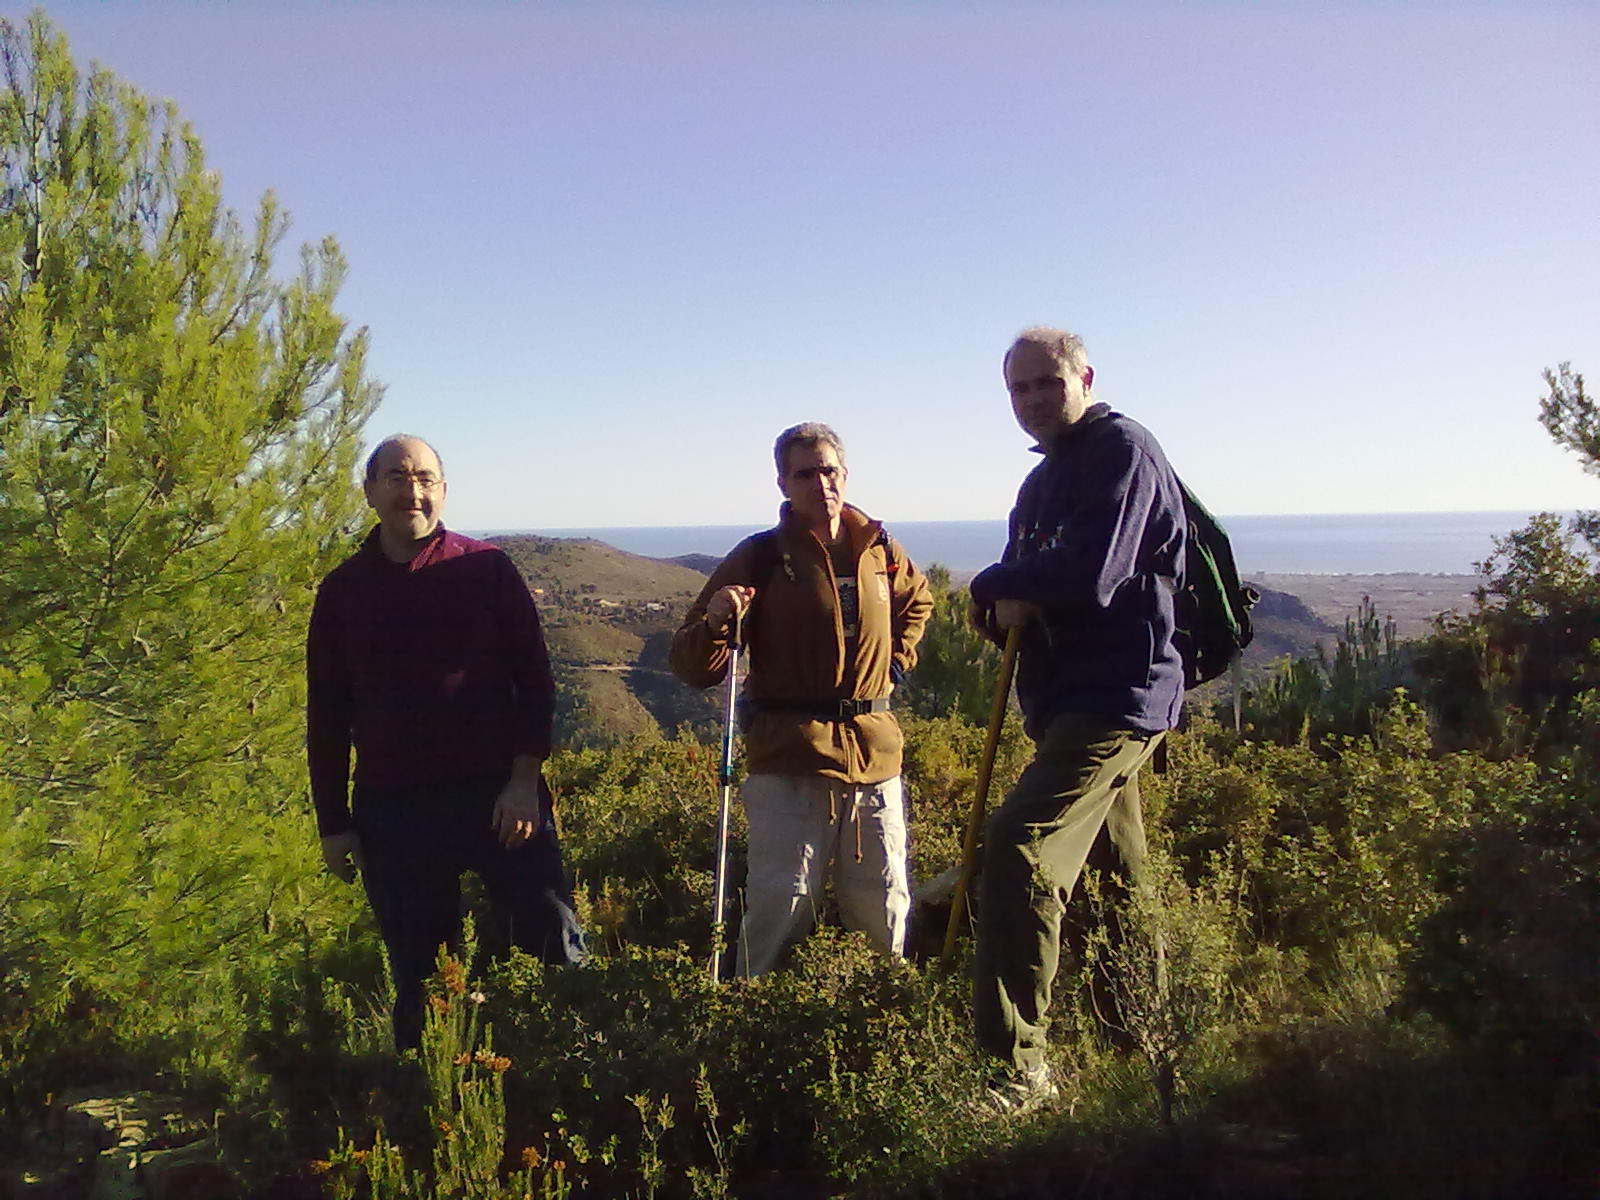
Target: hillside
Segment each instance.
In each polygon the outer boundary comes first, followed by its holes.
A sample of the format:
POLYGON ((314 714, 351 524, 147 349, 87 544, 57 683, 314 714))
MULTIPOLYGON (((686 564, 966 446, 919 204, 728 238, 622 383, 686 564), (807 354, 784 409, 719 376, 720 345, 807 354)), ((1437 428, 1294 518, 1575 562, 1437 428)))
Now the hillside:
MULTIPOLYGON (((596 540, 516 535, 493 539, 515 562, 539 602, 560 691, 559 733, 565 740, 602 741, 656 725, 669 732, 684 723, 710 731, 720 720, 720 700, 715 692, 696 692, 680 684, 669 672, 668 653, 672 634, 719 559, 699 553, 661 560, 628 553, 596 540)), ((1381 616, 1395 615, 1402 638, 1426 631, 1433 613, 1457 605, 1471 588, 1469 576, 1263 576, 1252 582, 1263 595, 1253 614, 1256 637, 1246 653, 1246 665, 1259 671, 1288 656, 1312 654, 1319 643, 1330 648, 1363 595, 1371 595, 1381 616)))
POLYGON ((706 581, 703 574, 672 562, 630 554, 593 539, 568 539, 521 535, 490 539, 508 554, 535 591, 543 613, 550 616, 575 612, 614 618, 619 610, 653 623, 662 612, 678 618, 706 581))
POLYGON ((538 602, 558 687, 557 737, 568 743, 604 742, 654 726, 670 731, 683 724, 706 728, 714 727, 720 710, 716 695, 687 689, 670 674, 668 659, 671 636, 706 580, 703 574, 677 563, 630 554, 595 540, 515 535, 491 539, 515 562, 538 602))
POLYGON ((1283 658, 1313 653, 1318 643, 1331 644, 1341 630, 1316 614, 1295 595, 1269 588, 1259 583, 1253 583, 1262 597, 1251 613, 1255 637, 1244 655, 1247 666, 1265 667, 1283 658))

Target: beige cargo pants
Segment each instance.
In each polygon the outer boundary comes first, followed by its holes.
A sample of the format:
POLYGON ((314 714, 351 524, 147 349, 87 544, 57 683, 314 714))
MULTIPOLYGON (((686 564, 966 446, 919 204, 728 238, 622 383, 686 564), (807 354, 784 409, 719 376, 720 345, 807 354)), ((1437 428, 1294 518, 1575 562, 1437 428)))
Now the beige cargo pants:
POLYGON ((784 951, 811 930, 830 869, 842 921, 848 929, 862 931, 883 954, 902 954, 911 901, 907 875, 907 833, 900 777, 859 787, 812 775, 756 774, 747 778, 740 793, 748 824, 748 863, 743 916, 737 947, 737 971, 743 977, 757 976, 774 968, 784 951))

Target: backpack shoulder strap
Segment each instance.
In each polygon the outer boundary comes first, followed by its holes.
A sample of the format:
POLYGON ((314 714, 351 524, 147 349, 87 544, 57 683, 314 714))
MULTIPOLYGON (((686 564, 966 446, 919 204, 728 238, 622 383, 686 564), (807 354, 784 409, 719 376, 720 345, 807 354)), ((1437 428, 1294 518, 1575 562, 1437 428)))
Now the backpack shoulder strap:
POLYGON ((789 554, 780 546, 777 528, 772 528, 756 534, 750 539, 751 555, 750 585, 759 590, 767 585, 781 568, 792 582, 796 578, 789 554))
POLYGON ((901 564, 895 553, 896 543, 885 528, 880 527, 877 537, 874 544, 882 546, 885 558, 886 569, 891 578, 898 573, 901 564))
MULTIPOLYGON (((797 579, 790 555, 779 543, 778 531, 775 527, 753 535, 750 540, 751 556, 751 585, 759 589, 767 585, 781 568, 792 583, 797 579)), ((880 528, 872 544, 883 548, 888 573, 892 576, 898 573, 902 562, 896 552, 896 544, 886 529, 880 528)))

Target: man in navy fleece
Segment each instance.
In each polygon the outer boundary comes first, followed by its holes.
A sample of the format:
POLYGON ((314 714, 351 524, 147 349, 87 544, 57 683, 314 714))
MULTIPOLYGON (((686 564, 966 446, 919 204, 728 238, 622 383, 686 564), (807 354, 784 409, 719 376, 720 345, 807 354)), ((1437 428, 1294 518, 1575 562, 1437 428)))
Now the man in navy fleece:
POLYGON ((483 880, 502 932, 508 941, 553 964, 580 961, 585 950, 564 875, 542 764, 551 749, 554 686, 538 615, 525 582, 500 548, 447 531, 440 523, 447 487, 437 452, 420 438, 397 434, 380 443, 366 462, 365 495, 379 521, 357 552, 328 575, 318 590, 307 639, 307 749, 312 793, 326 867, 347 882, 359 868, 386 946, 396 989, 393 1023, 397 1049, 417 1047, 422 1029, 422 989, 441 943, 453 944, 459 934, 460 874, 473 869, 483 880), (353 796, 349 764, 355 750, 353 796))
POLYGON ((1146 854, 1136 773, 1177 718, 1182 704, 1183 666, 1173 642, 1175 593, 1182 585, 1185 525, 1180 487, 1155 438, 1139 424, 1092 400, 1093 372, 1077 335, 1036 327, 1021 333, 1005 355, 1004 376, 1016 419, 1043 457, 1019 490, 1002 559, 971 581, 972 621, 991 636, 1021 628, 1017 692, 1036 755, 988 823, 978 900, 975 1020, 979 1045, 1000 1062, 988 1096, 1002 1112, 1027 1107, 1056 1093, 1045 1058, 1047 1018, 1066 903, 1086 863, 1132 879, 1146 854))

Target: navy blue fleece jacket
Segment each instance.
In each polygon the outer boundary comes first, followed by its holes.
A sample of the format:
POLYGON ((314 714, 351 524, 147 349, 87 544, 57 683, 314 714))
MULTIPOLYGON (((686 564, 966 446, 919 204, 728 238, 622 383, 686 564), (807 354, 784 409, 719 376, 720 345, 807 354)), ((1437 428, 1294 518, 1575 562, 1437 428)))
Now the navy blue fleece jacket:
POLYGON ((1024 481, 1009 520, 1009 541, 1002 561, 982 571, 970 585, 975 602, 989 608, 999 599, 1025 600, 1040 607, 1044 620, 1027 626, 1021 647, 1017 688, 1029 735, 1039 738, 1053 716, 1068 712, 1098 717, 1117 727, 1153 733, 1174 726, 1182 704, 1182 663, 1174 643, 1174 589, 1182 586, 1185 528, 1181 490, 1159 444, 1145 427, 1097 403, 1045 449, 1045 458, 1024 481))

